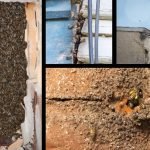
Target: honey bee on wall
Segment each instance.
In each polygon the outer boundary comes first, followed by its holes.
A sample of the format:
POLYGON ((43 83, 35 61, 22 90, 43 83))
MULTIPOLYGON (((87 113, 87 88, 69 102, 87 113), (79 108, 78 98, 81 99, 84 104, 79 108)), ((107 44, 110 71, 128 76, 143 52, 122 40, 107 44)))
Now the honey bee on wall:
POLYGON ((143 96, 142 90, 138 88, 135 87, 129 91, 129 96, 127 104, 130 108, 133 108, 139 105, 140 101, 143 96))

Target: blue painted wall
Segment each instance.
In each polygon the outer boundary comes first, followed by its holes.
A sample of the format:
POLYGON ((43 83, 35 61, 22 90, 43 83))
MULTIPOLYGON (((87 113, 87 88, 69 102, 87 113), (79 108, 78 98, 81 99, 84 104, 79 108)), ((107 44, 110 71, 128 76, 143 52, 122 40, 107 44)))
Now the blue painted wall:
POLYGON ((72 46, 72 30, 68 29, 68 25, 72 23, 72 21, 70 20, 54 20, 52 21, 46 21, 46 64, 68 64, 72 63, 72 59, 67 60, 69 56, 72 56, 71 52, 72 46))
POLYGON ((117 26, 132 27, 143 27, 150 28, 150 0, 117 0, 117 26))
POLYGON ((46 19, 62 18, 66 18, 70 17, 71 13, 71 7, 70 0, 47 0, 46 3, 46 19))
POLYGON ((72 52, 71 54, 72 46, 72 29, 71 31, 68 27, 71 23, 72 25, 72 21, 70 18, 71 11, 71 7, 70 0, 47 0, 46 3, 46 45, 46 64, 71 64, 72 62, 72 52))

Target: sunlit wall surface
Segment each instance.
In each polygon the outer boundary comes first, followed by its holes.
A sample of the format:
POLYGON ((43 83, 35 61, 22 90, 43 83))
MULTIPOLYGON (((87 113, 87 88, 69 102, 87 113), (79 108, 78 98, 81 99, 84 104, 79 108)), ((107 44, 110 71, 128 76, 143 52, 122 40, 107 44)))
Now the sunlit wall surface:
POLYGON ((150 0, 117 0, 117 26, 130 27, 143 27, 150 28, 150 0))

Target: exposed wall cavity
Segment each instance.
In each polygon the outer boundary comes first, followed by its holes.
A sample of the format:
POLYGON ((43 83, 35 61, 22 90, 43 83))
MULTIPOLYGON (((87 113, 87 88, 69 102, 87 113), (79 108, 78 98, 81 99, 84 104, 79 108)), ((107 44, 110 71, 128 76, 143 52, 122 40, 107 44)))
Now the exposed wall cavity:
POLYGON ((41 21, 41 0, 0 0, 0 19, 0 89, 0 130, 0 149, 4 147, 1 146, 6 146, 11 145, 7 148, 16 150, 21 147, 25 149, 32 149, 41 150, 42 145, 41 140, 41 133, 42 129, 41 122, 41 109, 42 105, 41 96, 42 95, 41 90, 41 33, 42 28, 41 21), (21 132, 17 130, 21 128, 21 132), (22 135, 22 138, 19 136, 22 135))
MULTIPOLYGON (((13 3, 0 2, 0 139, 7 139, 7 143, 10 140, 8 140, 19 128, 20 130, 20 124, 23 122, 24 118, 24 110, 22 106, 21 107, 21 103, 23 103, 23 99, 26 94, 26 85, 27 75, 26 71, 27 63, 25 54, 25 50, 27 46, 27 44, 25 41, 26 18, 25 9, 25 5, 21 3, 17 2, 13 3)), ((5 140, 0 143, 0 145, 5 142, 5 140)))
POLYGON ((27 41, 28 45, 27 49, 26 50, 26 58, 28 63, 27 68, 27 73, 28 77, 27 84, 27 94, 24 98, 25 108, 25 119, 23 123, 21 125, 23 140, 24 145, 27 145, 29 143, 33 143, 33 149, 40 150, 42 149, 41 136, 42 127, 41 124, 41 111, 42 103, 41 94, 42 96, 41 89, 41 39, 41 27, 42 29, 41 22, 41 1, 39 1, 35 3, 26 3, 25 8, 26 12, 27 26, 25 34, 25 41, 27 41))

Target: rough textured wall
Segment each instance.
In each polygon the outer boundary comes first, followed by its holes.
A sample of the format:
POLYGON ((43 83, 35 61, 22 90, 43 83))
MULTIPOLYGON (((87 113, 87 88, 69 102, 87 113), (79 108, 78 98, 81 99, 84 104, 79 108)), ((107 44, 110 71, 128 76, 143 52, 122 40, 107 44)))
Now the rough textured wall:
POLYGON ((143 88, 143 84, 141 81, 144 75, 143 73, 142 75, 143 69, 113 69, 89 69, 91 68, 85 69, 57 69, 53 68, 55 69, 47 69, 46 84, 46 98, 49 99, 79 99, 86 99, 97 100, 105 98, 104 95, 107 95, 109 97, 112 93, 117 91, 120 92, 120 95, 127 94, 128 90, 134 86, 138 86, 139 88, 143 88))
POLYGON ((136 149, 141 150, 150 150, 150 115, 149 111, 150 105, 150 69, 135 68, 131 69, 122 68, 106 69, 88 69, 70 69, 54 68, 46 70, 46 102, 47 100, 46 109, 46 128, 47 140, 46 142, 47 150, 55 149, 64 150, 77 150, 110 150, 132 150, 136 149), (128 92, 132 87, 137 87, 143 90, 143 97, 140 106, 138 106, 132 110, 129 116, 116 111, 115 106, 118 102, 121 103, 124 98, 128 96, 128 92))
POLYGON ((21 102, 23 102, 23 99, 26 94, 26 82, 27 78, 26 71, 27 64, 25 54, 25 50, 27 46, 26 41, 25 43, 24 39, 26 24, 26 20, 25 9, 24 4, 18 3, 8 3, 0 2, 0 107, 0 139, 2 139, 2 137, 11 137, 15 133, 17 129, 20 129, 20 125, 22 121, 23 123, 24 117, 24 111, 21 105, 21 102))
POLYGON ((143 41, 140 40, 140 33, 138 32, 117 31, 117 63, 120 64, 145 64, 146 62, 145 54, 144 45, 143 41))

